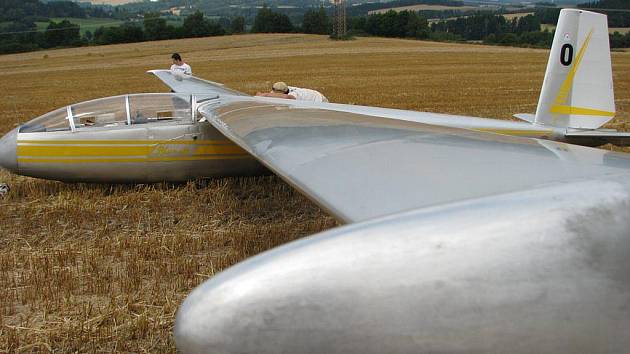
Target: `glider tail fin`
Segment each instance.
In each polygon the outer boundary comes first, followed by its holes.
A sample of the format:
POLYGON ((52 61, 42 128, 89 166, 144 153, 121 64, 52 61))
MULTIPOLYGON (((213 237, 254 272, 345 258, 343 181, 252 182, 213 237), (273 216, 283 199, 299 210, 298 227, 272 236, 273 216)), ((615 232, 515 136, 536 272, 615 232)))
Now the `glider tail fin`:
POLYGON ((534 121, 535 124, 546 125, 563 128, 588 129, 597 129, 613 118, 615 114, 615 109, 607 19, 606 15, 575 9, 563 9, 560 13, 541 93, 534 121))

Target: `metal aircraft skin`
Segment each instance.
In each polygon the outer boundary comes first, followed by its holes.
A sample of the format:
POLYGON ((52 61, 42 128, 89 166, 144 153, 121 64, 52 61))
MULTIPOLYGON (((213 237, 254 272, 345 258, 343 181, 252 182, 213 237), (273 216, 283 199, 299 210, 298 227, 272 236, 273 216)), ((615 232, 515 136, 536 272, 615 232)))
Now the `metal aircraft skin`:
MULTIPOLYGON (((175 329, 176 346, 183 353, 623 353, 630 344, 630 155, 539 139, 508 136, 459 128, 380 117, 360 110, 350 112, 279 100, 265 101, 248 98, 225 97, 219 106, 198 108, 201 114, 222 133, 312 200, 349 225, 303 239, 255 256, 217 275, 196 288, 179 308, 175 329)), ((562 124, 597 126, 610 117, 610 95, 592 89, 589 96, 581 92, 592 86, 575 67, 580 63, 597 65, 583 47, 602 47, 608 41, 605 16, 580 10, 562 10, 551 55, 563 53, 560 48, 578 47, 570 58, 568 48, 560 61, 570 68, 548 71, 543 92, 555 87, 560 92, 552 99, 540 97, 545 108, 535 116, 562 124)), ((611 87, 594 80, 595 87, 611 93, 611 87)))
MULTIPOLYGON (((198 178, 262 174, 265 169, 208 123, 198 119, 196 109, 202 105, 220 106, 233 100, 252 101, 260 103, 279 104, 278 99, 248 96, 217 83, 193 77, 174 76, 167 70, 150 70, 178 94, 138 94, 110 97, 74 104, 43 115, 10 132, 0 140, 0 166, 18 174, 55 180, 115 183, 181 181, 198 178)), ((576 31, 570 26, 576 20, 567 16, 558 23, 567 30, 552 49, 536 115, 518 114, 521 122, 331 103, 314 103, 301 101, 281 102, 288 107, 302 109, 324 109, 330 111, 343 112, 500 134, 554 140, 594 147, 607 143, 623 146, 630 144, 630 134, 598 128, 614 117, 615 110, 609 45, 605 33, 600 33, 607 24, 605 17, 594 17, 592 25, 599 30, 586 33, 582 45, 578 47, 577 38, 568 34, 576 31)))
MULTIPOLYGON (((347 225, 282 246, 231 267, 197 287, 179 307, 174 331, 177 348, 183 353, 510 353, 625 352, 630 342, 630 155, 536 138, 593 144, 610 140, 624 145, 629 135, 597 129, 615 115, 606 16, 573 8, 561 11, 536 116, 520 116, 527 122, 512 122, 337 104, 322 104, 242 95, 218 84, 191 77, 176 77, 165 71, 152 72, 177 92, 191 94, 188 125, 212 125, 210 138, 232 142, 240 154, 252 157, 347 225)), ((0 150, 8 151, 32 135, 21 130, 0 140, 0 150)), ((17 151, 0 162, 20 173, 20 159, 33 157, 17 151)), ((71 108, 66 115, 82 124, 80 112, 71 108)), ((135 129, 129 117, 119 130, 135 129)), ((63 132, 68 136, 77 135, 77 126, 63 132)), ((135 110, 125 107, 122 113, 131 116, 135 110)), ((145 161, 144 169, 151 170, 151 161, 145 161)), ((157 111, 151 124, 159 125, 157 111)))
POLYGON ((226 138, 208 123, 200 122, 195 111, 199 102, 210 104, 217 100, 216 95, 166 94, 135 94, 103 98, 71 105, 43 115, 13 130, 0 140, 0 166, 21 175, 72 182, 96 182, 113 183, 181 181, 207 177, 257 175, 265 171, 263 167, 249 155, 226 138))

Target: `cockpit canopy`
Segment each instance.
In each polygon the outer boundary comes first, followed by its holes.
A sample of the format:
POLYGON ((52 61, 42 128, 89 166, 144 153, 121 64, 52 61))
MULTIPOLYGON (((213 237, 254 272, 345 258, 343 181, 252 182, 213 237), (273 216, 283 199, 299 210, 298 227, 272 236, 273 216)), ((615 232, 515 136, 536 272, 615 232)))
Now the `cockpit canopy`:
POLYGON ((196 111, 194 115, 191 109, 197 103, 197 97, 189 94, 167 93, 151 93, 149 94, 135 94, 107 97, 75 104, 49 112, 32 120, 20 127, 20 133, 67 131, 79 131, 97 127, 121 127, 140 124, 166 122, 176 122, 182 124, 193 124, 196 120, 196 111))

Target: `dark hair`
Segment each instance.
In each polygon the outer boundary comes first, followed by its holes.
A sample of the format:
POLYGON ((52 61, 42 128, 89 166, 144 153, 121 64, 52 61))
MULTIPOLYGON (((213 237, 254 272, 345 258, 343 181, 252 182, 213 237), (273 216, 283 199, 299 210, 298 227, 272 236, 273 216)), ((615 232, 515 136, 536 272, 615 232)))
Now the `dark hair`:
POLYGON ((290 90, 287 88, 288 89, 284 91, 278 90, 277 90, 272 87, 272 91, 274 92, 278 92, 286 94, 288 94, 290 90))
POLYGON ((178 61, 181 61, 182 59, 179 53, 175 53, 173 54, 172 54, 171 58, 178 61))

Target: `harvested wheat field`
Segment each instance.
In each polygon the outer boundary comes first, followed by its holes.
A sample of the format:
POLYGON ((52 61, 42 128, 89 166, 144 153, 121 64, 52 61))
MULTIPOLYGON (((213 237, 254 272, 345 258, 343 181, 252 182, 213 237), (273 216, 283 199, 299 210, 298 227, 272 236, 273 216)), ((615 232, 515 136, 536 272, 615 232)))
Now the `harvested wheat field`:
MULTIPOLYGON (((336 221, 275 177, 216 179, 185 184, 121 185, 66 184, 15 176, 0 170, 0 181, 11 186, 10 194, 0 200, 0 352, 52 351, 57 352, 174 352, 172 333, 174 316, 180 302, 199 283, 240 260, 280 244, 336 226, 336 221)), ((549 52, 540 50, 370 38, 335 43, 324 36, 288 35, 245 35, 68 49, 2 56, 0 76, 0 134, 4 134, 18 124, 67 104, 99 97, 134 92, 168 92, 167 88, 144 71, 170 67, 170 53, 178 51, 193 68, 194 74, 251 94, 268 89, 273 81, 282 80, 296 86, 311 87, 323 92, 331 101, 338 102, 509 119, 513 113, 534 111, 549 52)), ((630 53, 613 53, 618 116, 611 127, 630 131, 630 53)))
POLYGON ((438 5, 420 4, 418 5, 414 5, 397 7, 368 11, 368 14, 383 14, 391 10, 398 12, 403 11, 449 11, 447 10, 456 11, 465 11, 482 10, 484 9, 479 7, 473 6, 452 6, 438 5))

